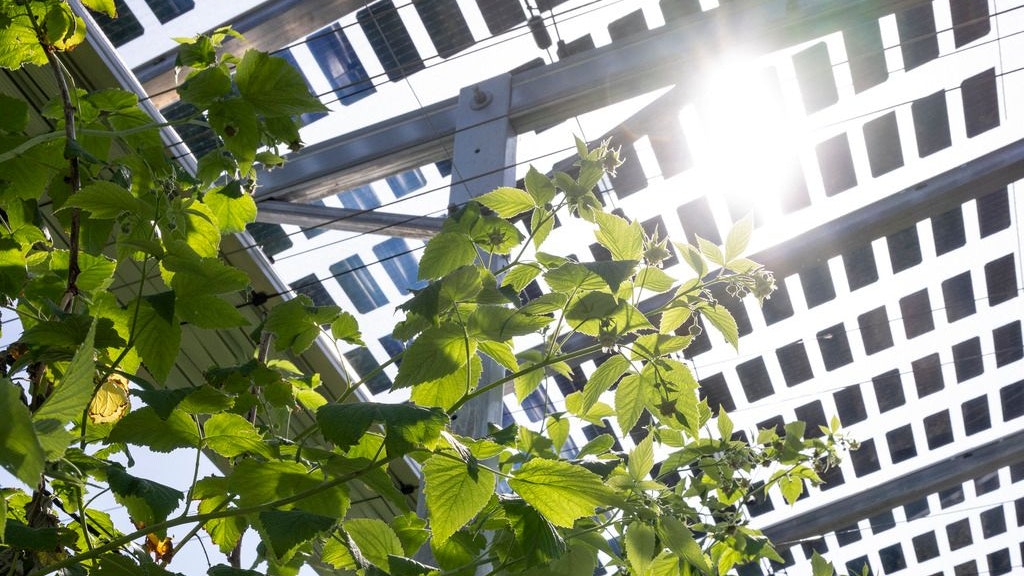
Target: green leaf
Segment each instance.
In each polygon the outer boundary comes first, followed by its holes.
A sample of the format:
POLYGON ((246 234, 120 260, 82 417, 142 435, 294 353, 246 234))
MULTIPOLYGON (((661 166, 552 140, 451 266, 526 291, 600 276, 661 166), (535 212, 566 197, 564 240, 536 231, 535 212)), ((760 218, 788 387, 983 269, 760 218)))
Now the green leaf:
POLYGON ((674 516, 666 515, 659 518, 658 534, 665 546, 680 558, 694 567, 698 568, 702 573, 707 574, 711 573, 711 568, 701 548, 694 538, 692 533, 682 521, 674 516))
POLYGON ((642 575, 647 574, 655 555, 655 532, 652 526, 636 521, 628 525, 624 538, 624 547, 626 554, 626 558, 632 569, 633 574, 642 575))
POLYGON ((551 213, 544 209, 535 209, 531 215, 530 229, 533 236, 533 245, 538 250, 545 241, 553 229, 555 222, 555 216, 551 213))
POLYGON ((477 257, 477 250, 469 236, 460 232, 441 232, 435 236, 427 243, 419 264, 418 278, 422 280, 430 280, 439 278, 463 266, 472 264, 477 257))
POLYGON ((553 321, 553 317, 541 315, 532 315, 521 310, 516 310, 498 306, 478 306, 468 318, 468 325, 472 335, 481 337, 487 340, 502 342, 518 336, 523 336, 537 332, 553 321))
POLYGON ((341 310, 335 306, 316 307, 308 296, 300 295, 295 298, 279 305, 272 309, 265 322, 264 329, 275 335, 275 350, 280 351, 289 350, 294 353, 299 354, 309 348, 320 333, 322 324, 333 322, 341 310))
POLYGON ((5 94, 0 94, 0 108, 6 112, 0 116, 0 131, 5 131, 13 133, 18 133, 23 132, 26 128, 29 120, 28 109, 28 104, 23 100, 9 96, 5 94))
MULTIPOLYGON (((21 9, 11 15, 5 26, 0 26, 0 46, 5 47, 0 52, 0 68, 16 70, 25 64, 34 64, 42 66, 47 64, 47 58, 28 17, 21 9)), ((34 10, 37 17, 43 16, 34 10)))
POLYGON ((592 374, 584 386, 582 394, 582 403, 580 409, 584 413, 589 411, 599 400, 601 395, 617 382, 630 366, 629 360, 622 356, 617 354, 605 360, 592 374))
POLYGON ((699 236, 696 236, 696 240, 701 254, 713 263, 722 266, 725 264, 724 256, 718 246, 711 242, 699 236))
POLYGON ((516 188, 508 187, 500 187, 496 189, 480 196, 476 200, 491 209, 496 213, 503 218, 511 218, 535 207, 534 199, 531 195, 524 191, 516 188))
POLYGON ((654 463, 653 434, 649 434, 641 441, 640 441, 630 453, 627 467, 630 477, 635 481, 642 481, 653 468, 654 463))
POLYGON ((502 286, 511 286, 517 293, 522 291, 541 271, 540 266, 535 264, 516 264, 506 273, 501 283, 502 286))
POLYGON ((811 558, 812 572, 812 576, 833 576, 835 572, 834 566, 826 559, 819 555, 817 551, 814 551, 811 558))
POLYGON ((315 513, 328 515, 338 518, 344 517, 351 505, 345 486, 324 487, 325 474, 321 471, 312 471, 306 466, 298 462, 280 461, 270 461, 264 462, 253 459, 246 459, 237 463, 227 480, 229 491, 238 495, 238 504, 242 507, 259 506, 304 492, 317 491, 316 493, 290 504, 281 506, 282 509, 300 509, 315 513))
POLYGON ((460 326, 447 324, 442 326, 425 330, 405 351, 395 382, 396 387, 410 386, 438 379, 456 372, 463 368, 470 358, 476 354, 477 340, 467 338, 460 326))
POLYGON ((227 70, 222 66, 213 66, 206 69, 192 73, 178 88, 178 93, 182 101, 191 103, 201 110, 207 108, 219 98, 229 95, 232 89, 231 78, 227 70))
POLYGON ((334 568, 351 571, 357 570, 360 566, 349 549, 349 545, 345 543, 337 533, 336 533, 325 540, 321 556, 321 561, 334 568))
POLYGON ((636 265, 637 261, 608 261, 606 262, 592 262, 583 264, 571 262, 565 264, 544 274, 545 279, 550 287, 555 291, 570 294, 575 291, 601 291, 615 294, 621 283, 631 276, 636 265))
MULTIPOLYGON (((104 255, 93 255, 85 252, 79 254, 79 275, 76 282, 79 290, 89 294, 102 290, 106 290, 112 282, 117 263, 104 255)), ((51 270, 57 273, 61 276, 66 277, 68 268, 69 252, 64 250, 56 250, 51 253, 51 270)), ((97 347, 101 347, 100 342, 102 338, 102 326, 97 325, 97 347)))
POLYGON ((643 253, 643 230, 638 222, 630 222, 616 215, 608 213, 596 213, 596 218, 598 229, 595 235, 599 243, 609 250, 614 260, 641 260, 643 253))
POLYGON ((633 373, 621 379, 615 393, 616 416, 621 430, 631 430, 638 420, 645 407, 645 396, 641 377, 633 373))
POLYGON ((336 320, 331 324, 331 332, 334 339, 338 340, 342 340, 350 344, 361 346, 365 346, 360 333, 357 319, 350 313, 342 311, 336 320))
POLYGON ((719 304, 711 306, 701 306, 701 312, 704 316, 723 336, 738 352, 738 340, 739 336, 737 323, 728 310, 723 306, 719 304))
POLYGON ((357 518, 344 521, 345 530, 354 542, 364 558, 372 564, 386 571, 389 564, 388 559, 390 555, 402 557, 405 553, 400 540, 394 531, 387 523, 375 518, 357 518))
POLYGON ((37 486, 45 464, 45 455, 33 428, 29 409, 21 400, 21 389, 9 380, 5 378, 0 380, 0 464, 6 470, 27 485, 33 487, 37 486))
POLYGON ((424 463, 423 468, 426 502, 430 515, 433 537, 440 542, 444 542, 480 512, 491 498, 496 486, 496 478, 494 474, 473 462, 467 463, 455 458, 441 454, 433 456, 424 463))
MULTIPOLYGON (((219 510, 233 508, 228 503, 233 497, 228 491, 228 478, 211 476, 199 480, 195 485, 190 497, 194 500, 199 500, 198 512, 204 514, 219 510)), ((227 554, 235 547, 248 525, 247 520, 242 516, 230 516, 228 517, 208 520, 204 526, 214 544, 216 544, 222 553, 227 554)))
POLYGON ((512 529, 515 539, 516 550, 512 553, 512 557, 525 556, 529 565, 543 564, 562 557, 566 551, 566 544, 563 538, 551 524, 533 508, 518 499, 502 499, 501 505, 512 529))
POLYGON ((55 420, 62 426, 76 418, 81 417, 91 398, 94 390, 95 348, 94 344, 97 322, 93 321, 85 340, 78 349, 60 381, 55 387, 53 392, 33 415, 33 422, 38 423, 48 420, 55 420))
POLYGON ((556 190, 550 179, 538 171, 531 165, 524 179, 524 183, 527 193, 533 198, 535 206, 543 206, 553 200, 556 194, 556 190))
POLYGON ((672 242, 684 261, 695 271, 697 278, 701 278, 707 274, 708 270, 707 264, 701 252, 691 245, 687 243, 672 242))
POLYGON ((244 290, 249 284, 249 279, 245 272, 227 265, 216 257, 201 257, 188 245, 181 241, 172 240, 164 243, 167 251, 161 262, 166 270, 174 273, 170 283, 180 298, 188 296, 203 294, 220 294, 244 290))
POLYGON ((472 535, 464 531, 460 531, 443 543, 431 540, 431 550, 440 567, 446 570, 454 571, 467 565, 474 561, 487 544, 487 539, 484 534, 478 533, 472 535))
POLYGON ((724 409, 720 406, 717 421, 717 427, 721 437, 724 440, 728 440, 731 438, 734 426, 732 421, 724 409))
POLYGON ((166 453, 178 448, 199 447, 200 439, 196 424, 190 417, 180 410, 172 410, 167 419, 162 419, 153 408, 147 406, 130 412, 115 425, 111 431, 108 440, 113 443, 123 443, 148 447, 153 451, 166 453))
POLYGON ((176 509, 183 498, 184 494, 173 488, 155 482, 130 475, 118 463, 107 467, 106 472, 107 480, 111 490, 119 503, 126 507, 130 515, 135 522, 150 525, 162 522, 176 509))
POLYGON ((208 192, 203 198, 203 202, 210 210, 216 219, 221 234, 239 233, 245 230, 246 225, 255 221, 257 211, 255 202, 252 196, 244 191, 236 180, 227 185, 208 192))
POLYGON ((571 529, 576 519, 594 514, 596 507, 614 502, 616 497, 613 491, 605 485, 600 477, 584 468, 564 462, 535 458, 522 466, 508 482, 511 488, 555 525, 571 529))
POLYGON ((225 146, 235 157, 244 172, 248 171, 248 167, 254 162, 256 150, 259 144, 259 126, 256 109, 248 102, 238 97, 234 97, 214 102, 210 105, 207 116, 211 127, 223 141, 225 146))
POLYGON ((116 218, 122 214, 127 213, 131 214, 144 211, 143 204, 126 189, 111 182, 97 181, 83 187, 80 191, 69 198, 65 203, 64 207, 77 207, 90 213, 91 218, 102 219, 109 219, 116 218))
POLYGON ((118 18, 114 0, 82 0, 82 4, 93 11, 102 13, 111 18, 118 18))
POLYGON ((650 334, 638 337, 634 342, 632 346, 632 359, 635 360, 647 359, 648 360, 664 356, 684 350, 690 343, 692 338, 688 336, 678 336, 658 333, 656 334, 650 334))
POLYGON ((267 510, 259 513, 260 524, 262 528, 261 533, 265 534, 268 547, 273 554, 278 560, 285 561, 292 555, 298 546, 333 528, 336 520, 330 517, 299 510, 267 510))
POLYGON ((511 345, 506 342, 482 341, 479 344, 479 351, 485 354, 507 369, 514 372, 519 370, 519 365, 511 345))
POLYGON ((430 534, 427 528, 427 521, 418 517, 415 513, 410 511, 402 515, 396 516, 391 522, 391 526, 401 542, 406 556, 413 557, 421 547, 428 539, 430 534))
POLYGON ((228 413, 219 413, 210 417, 204 424, 204 440, 207 447, 224 457, 233 458, 245 453, 253 453, 269 458, 273 457, 272 452, 254 426, 246 419, 236 414, 228 413))
POLYGON ((671 334, 692 316, 691 310, 687 307, 683 306, 669 308, 662 313, 659 324, 658 331, 663 334, 671 334))
POLYGON ((466 395, 476 389, 483 371, 482 362, 480 356, 473 356, 468 365, 468 374, 465 366, 450 374, 434 380, 414 385, 409 399, 417 405, 429 407, 437 407, 447 411, 466 395))
POLYGON ((568 296, 558 293, 547 293, 531 300, 519 308, 519 312, 525 314, 532 314, 532 315, 552 313, 562 309, 568 301, 568 296))
POLYGON ((207 572, 207 576, 263 576, 263 574, 254 570, 235 568, 223 564, 219 564, 209 568, 207 572))
POLYGON ((245 318, 237 308, 220 296, 207 294, 187 296, 177 300, 176 313, 184 321, 199 328, 212 329, 220 329, 244 326, 249 325, 249 320, 245 318))
POLYGON ((641 269, 637 274, 635 282, 636 286, 644 290, 656 293, 662 293, 671 289, 674 283, 674 279, 659 268, 652 266, 648 266, 641 269))
POLYGON ((746 249, 751 237, 753 229, 753 219, 748 215, 735 223, 729 232, 725 244, 725 250, 724 261, 728 263, 741 255, 746 249))
POLYGON ((600 456, 607 453, 614 446, 616 439, 610 434, 605 433, 597 436, 582 447, 581 447, 576 457, 581 459, 589 455, 600 456))
POLYGON ((385 430, 385 447, 389 457, 394 458, 406 453, 416 445, 431 445, 439 438, 441 430, 448 424, 448 418, 444 411, 437 408, 427 408, 405 404, 386 404, 363 402, 355 404, 329 404, 322 407, 317 411, 317 421, 324 437, 342 449, 355 445, 373 422, 383 423, 385 430))
POLYGON ((235 79, 242 97, 260 114, 267 116, 288 116, 312 112, 324 112, 328 110, 319 100, 308 92, 305 81, 301 73, 282 58, 270 56, 264 53, 249 49, 245 54, 236 69, 235 79))
POLYGON ((157 381, 162 382, 166 380, 175 362, 181 346, 181 327, 175 316, 175 295, 173 291, 168 291, 144 297, 141 301, 129 304, 129 310, 138 305, 137 321, 134 330, 136 348, 147 368, 157 381))

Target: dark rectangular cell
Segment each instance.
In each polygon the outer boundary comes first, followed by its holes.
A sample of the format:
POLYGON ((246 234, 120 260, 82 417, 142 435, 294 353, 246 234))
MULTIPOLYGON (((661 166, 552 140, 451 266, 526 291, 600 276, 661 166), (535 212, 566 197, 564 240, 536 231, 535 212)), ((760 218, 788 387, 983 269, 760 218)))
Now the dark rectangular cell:
POLYGON ((811 308, 832 300, 836 297, 836 294, 831 275, 827 262, 823 262, 803 269, 799 274, 803 291, 808 308, 811 308))
POLYGON ((146 2, 161 23, 166 23, 191 10, 194 8, 194 0, 146 0, 146 2))
POLYGON ((961 95, 964 109, 966 134, 970 138, 978 135, 999 126, 1000 122, 995 68, 991 68, 964 80, 961 84, 961 95))
POLYGON ((879 278, 876 266, 873 250, 870 244, 865 244, 847 251, 842 257, 849 287, 853 291, 876 282, 879 278))
POLYGON ((912 543, 914 547, 916 558, 918 562, 923 562, 938 557, 939 551, 937 540, 934 532, 928 532, 912 538, 912 543))
POLYGON ((943 281, 941 285, 946 312, 947 321, 951 323, 976 313, 975 300, 970 272, 968 271, 943 281))
POLYGON ((809 380, 814 377, 805 348, 802 341, 797 341, 780 348, 775 352, 787 386, 793 386, 809 380))
POLYGON ((924 3, 896 13, 897 26, 904 63, 904 69, 908 71, 938 57, 939 52, 933 8, 931 3, 924 3))
POLYGON ((911 339, 926 333, 934 329, 934 323, 927 289, 923 289, 900 299, 900 310, 907 339, 911 339))
POLYGON ((594 40, 590 34, 586 34, 567 43, 561 40, 557 42, 556 54, 559 59, 564 59, 572 55, 584 52, 595 48, 594 40))
POLYGON ((966 241, 962 209, 958 207, 931 219, 933 238, 937 255, 945 254, 965 245, 966 241))
POLYGON ((968 519, 962 519, 946 526, 947 539, 950 546, 950 550, 957 550, 965 547, 973 543, 973 540, 968 519))
POLYGON ((728 386, 723 374, 719 373, 700 380, 700 392, 702 399, 707 399, 709 407, 716 413, 720 410, 731 412, 735 410, 735 405, 728 386))
POLYGON ((290 284, 290 286, 295 293, 308 296, 316 306, 330 306, 336 303, 324 287, 314 274, 310 274, 290 284))
POLYGON ((944 411, 925 417, 923 421, 927 443, 930 450, 933 450, 945 445, 952 443, 954 439, 950 417, 948 410, 942 410, 944 411))
POLYGON ((846 562, 847 573, 852 574, 873 576, 874 574, 867 556, 866 555, 846 562))
POLYGON ((1011 573, 1013 569, 1013 565, 1010 555, 1009 549, 1006 548, 987 554, 986 558, 988 566, 988 574, 992 576, 997 576, 1011 573))
POLYGON ((765 319, 767 325, 771 325, 794 315, 794 311, 786 285, 784 281, 779 281, 776 285, 776 290, 772 293, 770 298, 764 301, 761 306, 762 313, 765 319))
POLYGON ((1024 416, 1024 379, 1015 383, 1006 386, 1000 389, 1000 402, 1002 409, 1003 422, 1024 416))
POLYGON ((473 45, 474 38, 456 0, 413 0, 413 4, 428 34, 440 57, 447 58, 473 45))
POLYGON ((258 222, 254 222, 246 225, 246 230, 253 238, 268 258, 273 262, 273 256, 287 250, 293 246, 293 242, 280 225, 258 222))
POLYGON ((862 394, 858 385, 852 385, 838 391, 833 394, 833 399, 838 411, 841 423, 845 426, 849 426, 866 419, 867 415, 865 406, 862 394))
POLYGON ((856 476, 861 477, 880 470, 880 464, 873 439, 868 439, 860 443, 859 449, 850 453, 851 460, 856 476))
POLYGON ((905 404, 905 399, 900 372, 894 369, 872 378, 873 386, 880 412, 885 412, 905 404))
POLYGON ((390 81, 396 81, 423 69, 424 64, 414 43, 392 0, 380 0, 357 11, 357 20, 378 59, 381 63, 390 81))
POLYGON ((882 115, 865 123, 863 127, 863 133, 872 175, 878 177, 904 165, 902 149, 895 112, 893 111, 882 115))
POLYGON ((379 370, 380 366, 371 352, 365 347, 359 347, 344 353, 345 358, 360 378, 368 378, 364 383, 372 394, 379 394, 388 390, 392 387, 392 383, 390 379, 383 371, 379 370))
POLYGON ((871 355, 893 346, 893 340, 885 307, 883 306, 858 316, 858 325, 866 355, 871 355))
MULTIPOLYGON (((699 0, 660 0, 659 6, 666 22, 669 22, 698 14, 702 14, 702 8, 699 0)), ((553 1, 551 0, 540 0, 543 1, 553 1)))
POLYGON ((835 534, 837 541, 840 546, 846 546, 862 539, 859 528, 856 524, 853 524, 836 530, 835 534))
POLYGON ((954 566, 954 576, 979 576, 976 560, 970 560, 970 561, 954 566))
POLYGON ((582 390, 587 380, 587 378, 580 367, 576 365, 571 373, 571 379, 556 373, 554 377, 556 384, 564 397, 576 392, 582 390))
POLYGON ((643 170, 641 163, 637 161, 637 154, 632 142, 622 138, 616 138, 612 140, 620 147, 622 156, 626 161, 616 169, 615 175, 610 177, 610 181, 617 197, 621 199, 626 197, 647 187, 648 180, 643 170))
POLYGON ((801 542, 801 547, 806 558, 811 558, 815 552, 823 556, 829 549, 825 538, 820 537, 815 539, 801 542))
POLYGON ((769 396, 774 393, 771 381, 764 362, 763 358, 758 357, 737 365, 736 371, 745 394, 749 402, 754 402, 769 396))
POLYGON ((984 268, 989 306, 995 306, 1016 297, 1018 293, 1018 289, 1014 259, 1014 255, 1011 253, 986 264, 984 268))
POLYGON ((844 484, 845 480, 841 468, 837 466, 834 466, 819 474, 819 476, 823 483, 819 486, 819 490, 826 491, 844 484))
POLYGON ((538 11, 544 12, 552 9, 567 1, 568 0, 537 0, 536 4, 538 11))
POLYGON ((806 424, 805 433, 805 438, 817 438, 825 435, 821 428, 822 427, 828 428, 828 422, 821 401, 815 401, 796 408, 795 411, 796 419, 806 424))
POLYGON ((693 157, 684 134, 681 129, 679 123, 675 121, 661 121, 649 127, 648 138, 656 160, 661 170, 661 175, 666 179, 693 167, 693 157))
POLYGON ((891 458, 893 463, 901 462, 917 456, 917 451, 911 426, 908 424, 886 433, 886 439, 891 458))
POLYGON ((980 235, 983 238, 1010 227, 1010 216, 1007 190, 1006 187, 978 198, 976 202, 980 235))
POLYGON ((911 108, 919 156, 922 158, 949 147, 951 143, 951 138, 945 91, 940 89, 939 91, 912 102, 911 108))
POLYGON ((834 196, 857 185, 857 177, 847 133, 844 132, 816 145, 816 154, 826 196, 834 196))
POLYGON ((848 364, 852 362, 852 355, 844 325, 841 323, 821 331, 817 333, 816 337, 825 367, 827 371, 831 371, 848 364))
POLYGON ((100 28, 114 46, 119 47, 134 39, 143 35, 144 29, 132 11, 123 0, 114 0, 117 18, 112 19, 101 12, 92 12, 93 17, 100 28))
POLYGON ((775 416, 773 417, 758 423, 756 427, 759 430, 775 430, 776 434, 781 437, 785 435, 785 420, 780 416, 775 416))
POLYGON ((1000 486, 999 475, 998 471, 994 471, 983 475, 974 479, 975 493, 976 496, 980 496, 998 490, 1000 486))
POLYGON ((746 502, 746 506, 748 513, 752 516, 760 516, 775 509, 765 490, 759 490, 759 485, 763 486, 763 482, 757 482, 752 487, 752 493, 755 495, 746 502))
POLYGON ((915 226, 911 226, 886 237, 893 273, 895 274, 922 263, 922 256, 918 234, 915 226))
POLYGON ((713 217, 706 197, 702 196, 677 208, 678 217, 685 233, 687 241, 696 246, 696 235, 715 244, 720 244, 722 241, 713 217))
POLYGON ((958 48, 987 35, 991 29, 989 7, 989 0, 951 0, 950 5, 955 45, 958 48))
POLYGON ((949 508, 965 502, 965 496, 962 485, 958 485, 948 489, 938 491, 940 504, 943 509, 949 508))
POLYGON ((506 31, 526 21, 526 14, 519 0, 475 0, 480 10, 489 31, 493 36, 506 31))
POLYGON ((983 395, 963 403, 961 407, 965 431, 967 435, 972 435, 991 428, 991 419, 987 400, 987 396, 983 395))
MULTIPOLYGON (((641 227, 648 238, 657 238, 660 240, 667 238, 667 229, 663 217, 659 214, 641 223, 641 227)), ((670 242, 666 247, 670 254, 670 256, 661 262, 662 267, 667 269, 679 262, 678 257, 673 246, 670 242)))
POLYGON ((916 360, 912 362, 912 369, 919 398, 939 391, 943 389, 944 383, 941 366, 940 357, 936 352, 932 354, 916 360))
POLYGON ((820 42, 794 55, 793 60, 794 69, 806 112, 811 113, 818 111, 838 102, 838 93, 827 44, 820 42))
POLYGON ((879 23, 878 19, 872 18, 843 30, 844 41, 855 92, 859 93, 867 89, 880 84, 888 78, 888 70, 885 58, 879 23))
POLYGON ((954 365, 957 381, 959 383, 982 374, 984 369, 979 337, 975 337, 952 346, 954 365))
POLYGON ((884 574, 891 574, 907 567, 906 560, 903 553, 902 546, 898 543, 891 545, 883 548, 879 550, 879 556, 884 574))
POLYGON ((612 258, 610 251, 602 245, 596 242, 589 245, 589 249, 595 261, 610 261, 612 258))
POLYGON ((648 26, 642 10, 636 10, 608 24, 608 30, 610 38, 612 42, 623 39, 648 30, 648 26))
POLYGON ((930 512, 930 508, 926 497, 911 502, 905 505, 904 506, 905 515, 908 521, 926 517, 930 512))
MULTIPOLYGON (((690 344, 683 352, 685 358, 691 359, 700 354, 709 351, 712 347, 710 339, 707 334, 707 330, 701 317, 697 315, 696 320, 699 331, 698 335, 692 340, 690 344)), ((691 322, 686 322, 675 331, 675 335, 686 336, 690 336, 689 329, 691 322)))

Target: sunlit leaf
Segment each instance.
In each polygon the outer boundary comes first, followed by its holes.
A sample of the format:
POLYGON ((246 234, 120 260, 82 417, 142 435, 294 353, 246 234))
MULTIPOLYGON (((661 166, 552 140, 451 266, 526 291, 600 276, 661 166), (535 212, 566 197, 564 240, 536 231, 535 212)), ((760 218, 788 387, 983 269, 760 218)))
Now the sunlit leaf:
POLYGON ((611 504, 617 499, 614 492, 604 484, 599 476, 583 468, 566 462, 538 459, 533 459, 526 463, 508 480, 509 486, 555 525, 571 528, 575 520, 582 517, 593 515, 598 506, 611 504))
POLYGON ((425 482, 424 489, 428 509, 431 515, 431 527, 434 538, 442 542, 446 540, 480 512, 490 499, 495 490, 496 478, 493 473, 473 463, 467 463, 455 458, 442 455, 434 455, 423 464, 425 482))
POLYGON ((508 187, 500 187, 492 191, 478 197, 477 201, 486 206, 503 218, 511 218, 521 213, 531 209, 535 206, 533 197, 525 191, 519 189, 508 187))

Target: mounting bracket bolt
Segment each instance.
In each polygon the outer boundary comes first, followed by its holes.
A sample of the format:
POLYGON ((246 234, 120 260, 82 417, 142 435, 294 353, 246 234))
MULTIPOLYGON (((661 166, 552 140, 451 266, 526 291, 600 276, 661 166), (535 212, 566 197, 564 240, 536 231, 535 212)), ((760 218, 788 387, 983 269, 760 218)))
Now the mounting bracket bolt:
POLYGON ((473 91, 473 97, 469 107, 473 110, 480 110, 489 105, 492 100, 492 96, 491 93, 480 89, 479 86, 474 86, 473 91))

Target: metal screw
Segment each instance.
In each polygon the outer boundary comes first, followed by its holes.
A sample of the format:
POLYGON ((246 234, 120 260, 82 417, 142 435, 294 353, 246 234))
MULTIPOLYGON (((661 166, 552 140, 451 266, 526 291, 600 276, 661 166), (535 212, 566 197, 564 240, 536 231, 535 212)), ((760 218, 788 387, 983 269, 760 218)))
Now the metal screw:
POLYGON ((474 86, 473 91, 473 98, 470 104, 470 108, 474 110, 479 110, 484 108, 489 105, 492 99, 492 96, 489 92, 481 90, 478 86, 474 86))

